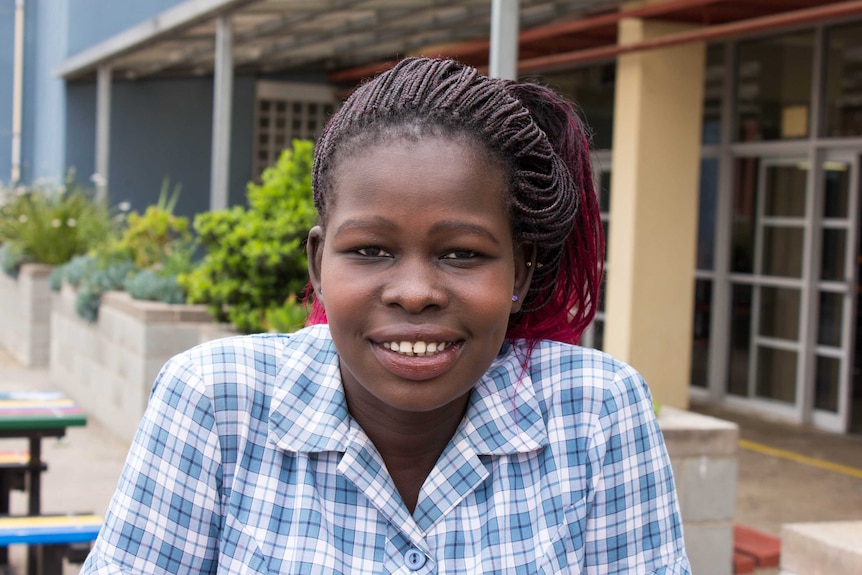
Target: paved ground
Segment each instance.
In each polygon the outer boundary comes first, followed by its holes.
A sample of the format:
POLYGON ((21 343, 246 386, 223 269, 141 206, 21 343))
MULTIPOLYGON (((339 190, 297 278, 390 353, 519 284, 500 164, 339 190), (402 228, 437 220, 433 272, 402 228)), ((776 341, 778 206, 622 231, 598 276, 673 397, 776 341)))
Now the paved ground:
MULTIPOLYGON (((782 523, 862 519, 862 437, 835 435, 800 427, 768 422, 708 407, 694 406, 694 410, 737 422, 740 426, 742 439, 750 443, 739 452, 739 478, 735 516, 736 522, 778 535, 782 523), (783 450, 780 456, 764 453, 764 447, 783 450), (812 459, 800 461, 800 455, 812 459)), ((128 447, 90 417, 87 427, 70 429, 66 437, 60 440, 45 440, 44 456, 50 468, 43 478, 43 510, 47 512, 87 511, 104 514, 116 484, 128 447)), ((50 389, 54 387, 47 370, 23 369, 0 348, 0 391, 14 389, 50 389)), ((10 573, 23 574, 24 548, 12 548, 10 573)), ((23 513, 26 508, 25 494, 13 492, 12 513, 23 513)), ((64 575, 74 575, 79 569, 68 565, 64 575)), ((9 439, 4 441, 4 449, 14 448, 9 439)), ((778 570, 760 571, 759 575, 775 574, 778 570)))

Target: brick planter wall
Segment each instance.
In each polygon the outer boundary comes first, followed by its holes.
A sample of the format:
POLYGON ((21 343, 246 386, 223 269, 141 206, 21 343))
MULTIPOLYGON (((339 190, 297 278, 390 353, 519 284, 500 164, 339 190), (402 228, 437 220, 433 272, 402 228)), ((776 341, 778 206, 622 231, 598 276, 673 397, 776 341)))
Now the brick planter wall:
POLYGON ((686 546, 693 572, 698 575, 733 575, 733 518, 736 494, 738 426, 733 423, 703 415, 663 406, 658 417, 672 464, 682 515, 686 546))
POLYGON ((76 291, 65 284, 59 294, 54 294, 51 318, 50 370, 53 382, 122 440, 131 440, 146 406, 153 382, 164 363, 172 356, 203 341, 202 330, 206 327, 207 333, 224 333, 213 330, 213 320, 202 305, 176 305, 134 300, 126 292, 109 292, 103 295, 97 322, 91 323, 79 317, 74 308, 76 291))
POLYGON ((39 264, 23 264, 16 279, 0 272, 0 338, 0 345, 13 357, 23 365, 29 367, 43 367, 49 364, 51 297, 49 278, 53 267, 39 264))

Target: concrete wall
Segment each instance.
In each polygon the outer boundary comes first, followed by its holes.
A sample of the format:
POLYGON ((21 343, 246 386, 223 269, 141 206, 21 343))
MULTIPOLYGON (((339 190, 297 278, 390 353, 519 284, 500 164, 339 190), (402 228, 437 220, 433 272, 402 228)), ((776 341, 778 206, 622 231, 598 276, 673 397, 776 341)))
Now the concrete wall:
POLYGON ((671 460, 680 504, 687 551, 694 575, 733 575, 733 517, 736 497, 738 428, 736 424, 711 417, 663 406, 658 418, 671 460))
POLYGON ((76 292, 67 285, 53 297, 51 316, 50 372, 58 387, 113 433, 125 441, 131 441, 146 406, 153 381, 161 368, 170 357, 200 343, 202 329, 211 325, 212 321, 204 306, 174 305, 133 300, 125 291, 104 293, 97 322, 89 323, 78 316, 74 308, 76 292))
POLYGON ((49 359, 51 296, 49 278, 53 267, 37 264, 23 264, 16 279, 0 273, 0 346, 4 347, 15 359, 25 366, 32 367, 47 367, 49 359))
POLYGON ((846 521, 842 522, 822 522, 786 524, 781 527, 781 575, 826 575, 857 574, 862 573, 862 521, 846 521))

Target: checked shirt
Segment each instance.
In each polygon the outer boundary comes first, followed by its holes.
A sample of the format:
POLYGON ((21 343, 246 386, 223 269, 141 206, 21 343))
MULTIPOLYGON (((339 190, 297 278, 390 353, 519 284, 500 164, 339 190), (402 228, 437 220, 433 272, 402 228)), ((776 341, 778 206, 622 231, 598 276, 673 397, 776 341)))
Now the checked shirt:
POLYGON ((646 385, 632 368, 598 351, 544 341, 535 348, 526 373, 523 366, 525 343, 508 341, 489 370, 473 389, 465 418, 423 486, 414 515, 407 511, 374 446, 348 412, 340 380, 338 359, 327 326, 315 326, 290 335, 241 336, 208 343, 172 358, 159 375, 96 544, 82 570, 84 574, 416 574, 689 574, 671 469, 646 385))

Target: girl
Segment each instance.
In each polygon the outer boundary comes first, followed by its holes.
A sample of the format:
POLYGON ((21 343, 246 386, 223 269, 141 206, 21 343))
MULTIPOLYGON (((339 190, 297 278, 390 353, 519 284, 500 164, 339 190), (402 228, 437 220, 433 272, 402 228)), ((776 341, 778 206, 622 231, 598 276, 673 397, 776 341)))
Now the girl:
POLYGON ((486 78, 473 69, 448 60, 409 59, 356 90, 325 128, 316 148, 312 187, 320 223, 309 233, 308 252, 313 301, 312 326, 291 335, 256 335, 211 342, 173 358, 160 373, 101 533, 83 573, 486 574, 533 573, 689 573, 671 470, 646 385, 634 369, 601 353, 573 345, 594 316, 601 277, 602 238, 584 128, 568 103, 545 87, 486 78))

